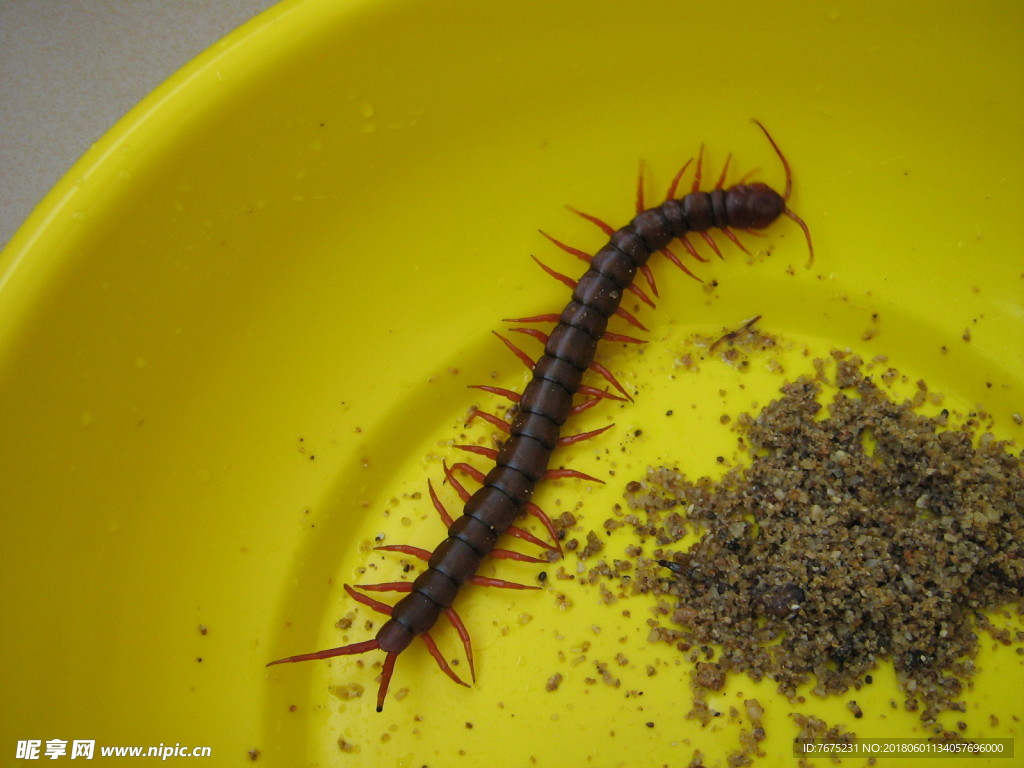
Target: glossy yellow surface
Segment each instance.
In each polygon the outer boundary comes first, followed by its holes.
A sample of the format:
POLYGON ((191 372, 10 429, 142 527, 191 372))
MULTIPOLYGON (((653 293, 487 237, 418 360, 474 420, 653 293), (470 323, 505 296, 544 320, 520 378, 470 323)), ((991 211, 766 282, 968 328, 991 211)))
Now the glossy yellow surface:
MULTIPOLYGON (((601 358, 637 396, 634 404, 597 408, 573 422, 574 432, 616 422, 613 431, 557 459, 608 480, 602 489, 571 480, 545 486, 537 499, 553 515, 568 509, 598 531, 627 483, 654 462, 680 465, 692 476, 718 471, 715 456, 735 457, 735 436, 718 419, 769 401, 782 380, 756 359, 748 374, 709 360, 694 374, 673 364, 690 333, 717 334, 758 313, 762 329, 787 339, 786 373, 795 375, 835 345, 878 356, 947 395, 947 406, 990 411, 997 434, 1024 443, 1024 430, 1011 416, 1024 408, 1024 263, 1019 208, 1024 195, 1024 6, 1019 3, 739 2, 724 8, 708 2, 352 2, 297 0, 276 7, 200 57, 140 105, 77 164, 25 224, 0 260, 0 446, 4 697, 0 709, 0 749, 9 761, 19 739, 95 739, 98 745, 210 745, 205 764, 284 766, 685 766, 697 747, 716 765, 738 745, 735 723, 700 728, 690 720, 686 664, 646 641, 648 604, 635 599, 604 607, 597 591, 550 578, 538 593, 470 589, 457 604, 474 637, 478 681, 469 691, 446 680, 419 645, 401 657, 385 713, 373 712, 377 656, 265 669, 270 659, 370 637, 363 608, 345 633, 334 624, 354 610, 341 584, 399 578, 402 558, 369 552, 373 536, 432 548, 444 533, 425 494, 428 477, 440 488, 442 459, 453 461, 468 408, 496 403, 467 384, 522 385, 524 370, 491 336, 503 318, 557 311, 567 291, 535 268, 530 253, 573 275, 582 267, 542 238, 537 228, 584 249, 599 247, 601 234, 563 208, 568 203, 620 225, 632 214, 637 161, 646 161, 648 200, 658 200, 676 168, 705 142, 712 181, 731 150, 738 169, 780 186, 779 163, 750 118, 768 125, 795 169, 793 205, 813 230, 817 259, 808 270, 802 234, 785 219, 748 244, 772 255, 749 259, 728 246, 726 259, 694 267, 715 289, 706 291, 659 258, 659 309, 640 311, 652 339, 644 355, 612 347, 601 358), (364 697, 344 701, 337 686, 364 685, 364 697), (604 684, 594 662, 607 662, 620 687, 604 684), (544 691, 549 676, 565 676, 556 692, 544 691)), ((965 719, 972 735, 1014 736, 1022 753, 1022 657, 985 639, 965 719)), ((841 698, 797 707, 870 736, 919 736, 916 717, 888 705, 899 693, 885 668, 857 697, 866 717, 855 723, 841 698)), ((790 706, 767 686, 736 678, 717 703, 724 710, 755 694, 767 709, 764 765, 792 766, 790 706)), ((534 584, 539 567, 502 563, 488 572, 534 584)), ((437 637, 450 658, 460 658, 451 630, 437 637)))

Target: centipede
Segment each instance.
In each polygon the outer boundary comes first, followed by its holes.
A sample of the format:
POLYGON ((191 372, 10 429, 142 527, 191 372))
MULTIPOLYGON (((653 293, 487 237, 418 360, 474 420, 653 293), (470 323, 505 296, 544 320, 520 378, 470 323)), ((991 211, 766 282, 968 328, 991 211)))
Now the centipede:
POLYGON ((541 341, 544 350, 535 360, 505 335, 494 333, 532 372, 522 392, 476 384, 477 388, 512 402, 506 418, 477 409, 473 413, 507 434, 498 448, 474 445, 455 446, 483 457, 494 464, 486 474, 466 461, 444 466, 444 480, 455 489, 463 505, 462 515, 453 519, 428 479, 429 499, 447 527, 447 536, 431 551, 406 545, 384 545, 376 549, 400 553, 426 562, 426 567, 414 580, 343 586, 350 598, 387 617, 372 638, 338 647, 276 659, 266 666, 377 652, 384 654, 376 702, 377 711, 382 712, 398 657, 419 637, 442 672, 459 685, 470 687, 445 660, 430 632, 444 615, 460 638, 473 682, 476 678, 472 644, 468 630, 452 605, 462 590, 470 585, 515 589, 538 588, 477 574, 485 558, 508 558, 540 563, 548 560, 497 546, 506 533, 561 553, 552 520, 531 500, 539 484, 557 477, 601 481, 576 470, 551 467, 552 455, 561 447, 596 437, 614 425, 578 434, 562 434, 568 418, 607 400, 632 401, 630 394, 596 357, 600 342, 644 343, 641 339, 608 329, 613 318, 646 332, 645 326, 621 305, 627 291, 652 308, 659 291, 648 260, 659 253, 693 279, 703 282, 669 246, 676 242, 697 262, 707 261, 687 236, 699 236, 720 259, 725 257, 711 233, 714 229, 749 254, 736 232, 758 233, 785 215, 800 227, 806 240, 809 268, 815 255, 809 226, 787 206, 793 185, 790 164, 763 123, 753 120, 771 145, 786 175, 782 194, 760 181, 725 186, 729 158, 712 190, 701 191, 703 146, 697 155, 691 190, 676 197, 692 158, 674 175, 663 203, 645 208, 643 167, 638 178, 635 216, 618 230, 596 217, 571 209, 600 228, 609 240, 593 255, 542 233, 555 246, 587 263, 586 271, 575 280, 538 261, 544 271, 570 288, 572 296, 561 312, 509 319, 513 330, 541 341), (554 543, 547 543, 514 523, 527 513, 540 521, 554 543), (402 593, 392 606, 367 593, 402 593), (603 388, 583 383, 588 372, 604 380, 603 388), (472 493, 458 477, 466 474, 480 485, 472 493), (549 333, 537 327, 552 324, 549 333), (645 288, 635 278, 642 274, 645 288))

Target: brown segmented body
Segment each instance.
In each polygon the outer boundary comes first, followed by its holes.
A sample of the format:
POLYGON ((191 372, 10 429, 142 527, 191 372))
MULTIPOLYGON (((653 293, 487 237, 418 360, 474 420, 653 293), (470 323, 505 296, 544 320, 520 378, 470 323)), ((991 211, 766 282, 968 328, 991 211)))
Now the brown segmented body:
MULTIPOLYGON (((633 284, 639 270, 655 288, 646 265, 653 253, 664 251, 677 265, 682 266, 666 247, 677 238, 696 256, 685 236, 720 229, 735 241, 730 229, 760 230, 784 214, 798 222, 811 242, 807 226, 786 206, 792 180, 788 164, 765 128, 759 123, 786 169, 786 192, 781 195, 763 183, 743 184, 699 192, 700 162, 692 191, 677 199, 673 198, 679 175, 674 181, 667 201, 646 210, 638 193, 638 212, 630 222, 616 231, 601 223, 610 236, 606 245, 590 258, 554 240, 560 247, 590 262, 587 271, 576 281, 551 273, 574 287, 571 300, 559 314, 525 318, 519 322, 555 321, 554 329, 547 335, 528 329, 516 329, 544 339, 544 354, 532 364, 532 377, 521 394, 485 387, 517 402, 516 415, 510 423, 489 417, 510 434, 498 451, 468 447, 495 460, 494 466, 482 479, 481 487, 466 499, 462 516, 450 523, 447 537, 430 553, 410 547, 383 547, 427 559, 427 568, 414 581, 362 586, 364 590, 407 592, 392 608, 346 586, 346 590, 358 601, 390 616, 372 639, 332 649, 283 658, 270 665, 382 650, 386 655, 377 701, 377 711, 381 711, 397 656, 419 635, 441 667, 451 678, 465 686, 440 655, 428 632, 445 612, 461 636, 472 668, 472 653, 467 632, 450 607, 464 585, 474 582, 506 587, 524 587, 475 575, 484 557, 509 552, 496 549, 497 541, 531 505, 530 501, 539 482, 552 474, 587 477, 569 470, 548 470, 551 454, 561 443, 591 436, 603 430, 565 439, 560 432, 570 414, 610 395, 582 385, 584 373, 593 367, 625 395, 614 378, 595 363, 595 353, 611 318, 617 313, 639 326, 620 306, 625 290, 632 290, 647 299, 633 284), (574 407, 574 396, 583 390, 594 399, 574 407)), ((431 497, 444 518, 446 514, 431 487, 431 497)), ((446 478, 455 481, 446 466, 446 478)), ((525 355, 504 339, 521 357, 525 355)))

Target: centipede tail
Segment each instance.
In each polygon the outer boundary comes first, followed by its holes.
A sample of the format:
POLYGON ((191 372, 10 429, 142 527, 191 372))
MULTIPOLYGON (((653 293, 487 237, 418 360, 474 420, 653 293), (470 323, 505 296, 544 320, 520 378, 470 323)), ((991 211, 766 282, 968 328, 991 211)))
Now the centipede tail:
POLYGON ((537 563, 545 560, 496 547, 506 531, 561 552, 550 519, 531 501, 538 484, 553 477, 570 477, 601 482, 573 469, 550 467, 552 456, 558 447, 594 437, 611 427, 574 435, 562 435, 562 429, 569 417, 606 399, 631 401, 631 395, 595 357, 602 339, 641 344, 643 340, 607 330, 614 317, 642 330, 646 328, 620 305, 627 289, 651 307, 654 303, 634 282, 639 272, 655 297, 659 294, 647 261, 658 252, 694 279, 700 280, 668 247, 676 239, 696 261, 705 261, 686 236, 692 234, 702 238, 718 257, 722 254, 711 233, 716 229, 742 248, 734 231, 758 231, 785 215, 802 227, 811 261, 814 251, 808 225, 787 207, 793 180, 788 162, 764 126, 755 120, 781 161, 787 178, 783 195, 761 183, 741 183, 724 189, 728 160, 713 190, 699 191, 703 165, 703 150, 698 154, 693 188, 681 197, 674 197, 689 161, 673 179, 666 200, 653 208, 644 208, 642 174, 637 189, 636 216, 618 230, 596 217, 571 209, 600 228, 609 239, 593 256, 544 234, 557 247, 587 263, 587 270, 575 280, 536 260, 545 272, 571 289, 571 298, 560 313, 521 318, 509 322, 554 324, 549 333, 532 327, 511 329, 541 341, 544 352, 535 360, 503 335, 495 334, 531 371, 531 379, 521 393, 485 385, 477 387, 512 401, 516 409, 511 422, 483 411, 473 412, 509 435, 499 449, 457 446, 494 462, 486 474, 463 461, 444 468, 446 481, 456 488, 464 505, 462 515, 452 520, 428 482, 431 501, 448 528, 447 535, 433 551, 401 545, 378 547, 426 560, 427 568, 413 581, 361 586, 365 591, 393 591, 404 595, 391 607, 345 585, 350 597, 388 617, 371 640, 272 661, 269 665, 381 651, 385 654, 377 698, 378 712, 383 706, 398 656, 419 636, 441 669, 458 684, 467 685, 450 668, 428 632, 446 614, 462 640, 474 680, 473 650, 465 626, 451 607, 462 588, 468 584, 524 589, 531 587, 475 575, 486 557, 512 557, 537 563), (538 517, 555 541, 549 546, 513 525, 524 512, 538 517), (613 391, 582 384, 587 371, 599 374, 613 391), (471 494, 455 477, 466 473, 481 485, 471 494), (575 403, 577 394, 587 399, 575 403))

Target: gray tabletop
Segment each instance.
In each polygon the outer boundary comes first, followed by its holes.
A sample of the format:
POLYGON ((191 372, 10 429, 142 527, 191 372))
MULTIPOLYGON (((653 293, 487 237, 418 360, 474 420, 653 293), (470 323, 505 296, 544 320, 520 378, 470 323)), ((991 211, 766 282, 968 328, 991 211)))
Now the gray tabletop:
POLYGON ((35 206, 87 148, 147 94, 188 61, 235 28, 277 2, 272 0, 0 0, 0 249, 4 246, 35 206))

